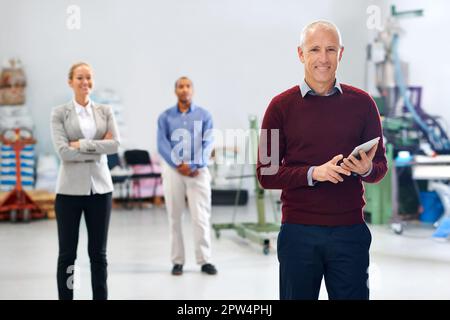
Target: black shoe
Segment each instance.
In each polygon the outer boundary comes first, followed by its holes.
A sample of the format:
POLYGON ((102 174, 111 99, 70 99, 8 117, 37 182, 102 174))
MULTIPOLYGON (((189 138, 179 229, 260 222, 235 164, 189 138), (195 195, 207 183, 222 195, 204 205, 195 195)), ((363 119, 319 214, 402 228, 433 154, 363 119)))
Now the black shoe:
POLYGON ((182 275, 183 273, 183 265, 179 264, 175 264, 172 269, 172 275, 182 275))
POLYGON ((201 266, 201 271, 209 275, 213 275, 217 274, 217 270, 213 264, 208 263, 201 266))

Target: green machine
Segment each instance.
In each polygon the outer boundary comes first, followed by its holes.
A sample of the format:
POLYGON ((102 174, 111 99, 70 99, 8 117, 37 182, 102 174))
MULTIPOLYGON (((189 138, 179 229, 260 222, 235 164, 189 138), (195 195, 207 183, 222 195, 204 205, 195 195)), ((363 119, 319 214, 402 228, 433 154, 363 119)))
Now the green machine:
POLYGON ((395 148, 398 149, 409 151, 412 153, 416 152, 419 146, 420 142, 420 133, 415 125, 413 117, 407 116, 403 116, 401 117, 386 117, 382 120, 383 132, 387 140, 397 147, 395 148))
POLYGON ((386 155, 388 167, 388 171, 383 179, 378 184, 372 184, 364 183, 365 192, 364 193, 366 204, 363 211, 370 213, 370 223, 378 225, 381 224, 388 224, 391 220, 395 202, 396 186, 395 178, 396 180, 394 158, 393 153, 394 149, 392 144, 386 144, 386 155))
POLYGON ((399 151, 407 151, 414 155, 419 149, 422 135, 416 114, 421 114, 421 98, 422 88, 417 86, 407 86, 407 78, 402 75, 408 74, 408 64, 399 59, 397 47, 399 36, 405 32, 401 27, 399 21, 405 18, 414 18, 423 16, 423 10, 398 11, 396 6, 392 5, 390 15, 386 20, 383 29, 378 32, 369 44, 367 48, 366 81, 366 88, 373 97, 382 116, 383 135, 386 142, 386 154, 388 165, 388 171, 385 177, 377 184, 364 184, 366 205, 364 211, 370 213, 370 220, 372 224, 389 224, 397 215, 400 201, 399 192, 398 173, 394 160, 399 151))
MULTIPOLYGON (((249 116, 250 127, 249 148, 250 152, 251 162, 253 165, 253 174, 249 175, 244 175, 242 174, 238 177, 229 177, 230 179, 239 178, 239 189, 241 189, 243 178, 253 178, 255 185, 255 196, 257 215, 257 222, 235 222, 236 218, 236 210, 239 197, 239 192, 236 194, 235 209, 234 215, 231 223, 217 224, 213 224, 212 227, 214 229, 216 237, 220 237, 221 230, 232 229, 236 231, 238 235, 251 241, 261 245, 263 248, 263 253, 267 255, 270 251, 271 244, 269 237, 270 233, 279 232, 280 228, 280 223, 277 223, 276 210, 274 207, 275 223, 268 222, 266 221, 265 198, 265 191, 260 185, 256 175, 256 166, 259 141, 259 130, 256 116, 249 116)), ((270 193, 269 192, 272 204, 274 203, 270 193)))

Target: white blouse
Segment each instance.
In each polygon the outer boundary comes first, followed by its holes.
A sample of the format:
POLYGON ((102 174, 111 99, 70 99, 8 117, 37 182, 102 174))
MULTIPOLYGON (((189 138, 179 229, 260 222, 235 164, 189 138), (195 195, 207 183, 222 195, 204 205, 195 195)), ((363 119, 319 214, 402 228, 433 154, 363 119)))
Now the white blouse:
POLYGON ((88 104, 85 108, 79 104, 74 100, 74 103, 78 117, 81 130, 85 139, 89 139, 89 140, 94 138, 96 131, 96 124, 94 119, 91 101, 89 100, 88 104))
MULTIPOLYGON (((96 125, 94 117, 92 108, 92 104, 90 99, 86 107, 84 107, 77 103, 74 98, 73 102, 74 102, 75 107, 78 117, 81 131, 85 139, 91 140, 95 137, 96 129, 96 125)), ((92 176, 91 178, 91 189, 93 194, 97 194, 94 181, 92 176)))

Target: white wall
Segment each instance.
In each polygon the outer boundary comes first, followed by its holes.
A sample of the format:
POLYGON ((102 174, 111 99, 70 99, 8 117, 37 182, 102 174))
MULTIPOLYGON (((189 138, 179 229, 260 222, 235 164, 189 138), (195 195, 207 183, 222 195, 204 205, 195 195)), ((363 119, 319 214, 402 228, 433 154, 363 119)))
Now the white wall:
POLYGON ((365 45, 367 41, 366 14, 367 1, 349 0, 340 1, 258 0, 193 0, 189 1, 87 0, 0 0, 0 59, 18 55, 24 62, 29 83, 27 97, 37 126, 36 135, 40 142, 38 150, 51 151, 49 121, 49 114, 52 107, 66 101, 71 94, 65 80, 68 69, 74 61, 85 60, 92 64, 95 71, 97 88, 113 88, 122 96, 127 112, 126 119, 130 131, 125 133, 138 146, 154 151, 156 147, 156 122, 158 114, 175 102, 173 83, 178 76, 187 75, 194 80, 196 91, 195 101, 211 111, 217 128, 248 128, 248 113, 255 113, 261 118, 268 103, 274 95, 298 83, 302 76, 302 66, 297 58, 296 49, 301 28, 309 21, 321 18, 333 20, 341 29, 346 47, 340 71, 340 80, 358 86, 364 86, 365 45), (71 31, 66 28, 66 9, 69 4, 78 4, 81 9, 81 31, 71 31))

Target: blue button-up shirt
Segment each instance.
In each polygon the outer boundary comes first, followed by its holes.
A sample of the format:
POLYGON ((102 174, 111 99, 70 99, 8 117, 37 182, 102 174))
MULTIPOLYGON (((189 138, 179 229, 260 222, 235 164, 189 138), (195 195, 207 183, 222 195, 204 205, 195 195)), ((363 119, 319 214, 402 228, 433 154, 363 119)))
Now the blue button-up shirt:
POLYGON ((184 113, 179 110, 178 105, 173 106, 165 111, 159 116, 157 136, 158 151, 165 161, 174 168, 183 162, 189 165, 193 171, 206 166, 208 162, 212 149, 213 138, 212 133, 213 123, 211 115, 208 111, 192 103, 189 109, 184 113))

